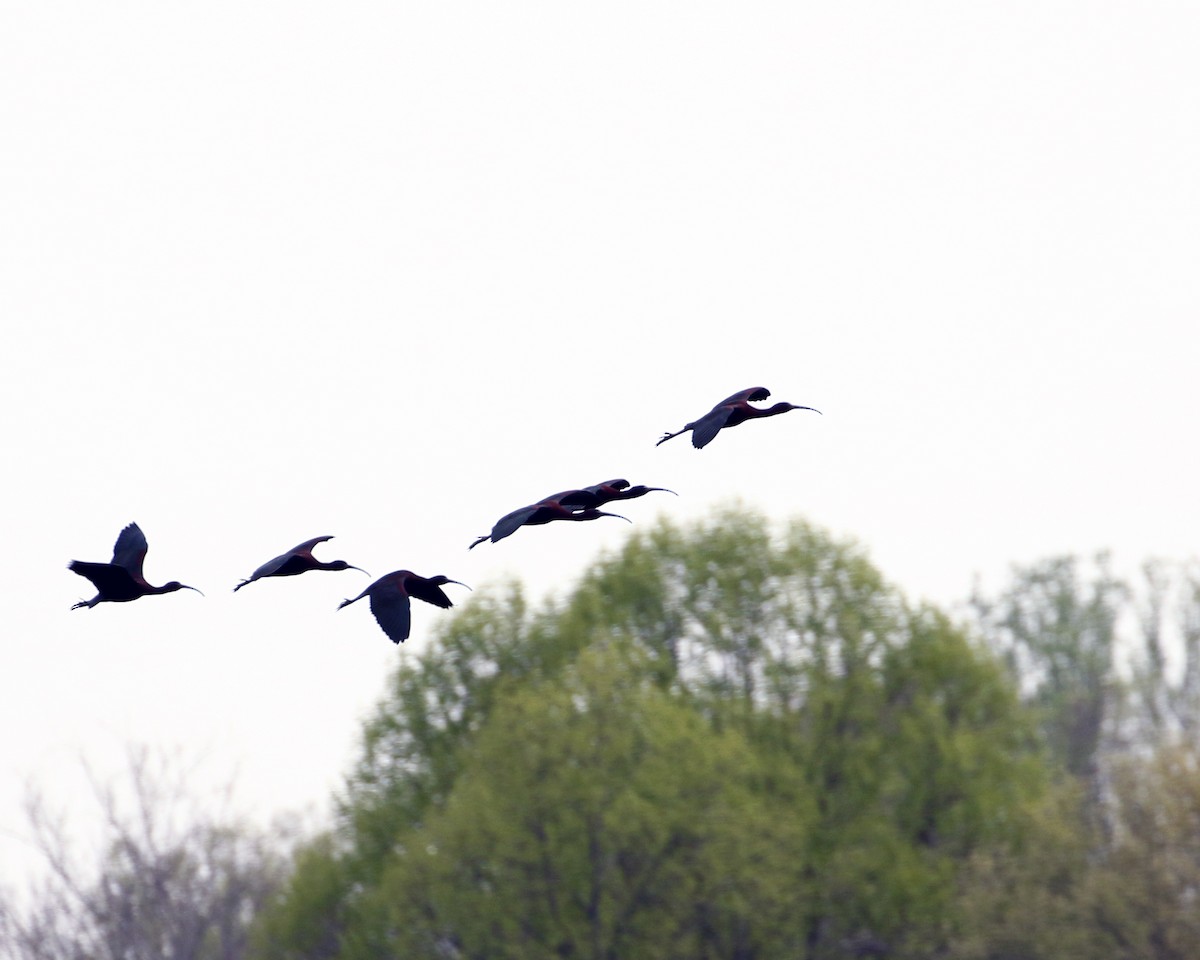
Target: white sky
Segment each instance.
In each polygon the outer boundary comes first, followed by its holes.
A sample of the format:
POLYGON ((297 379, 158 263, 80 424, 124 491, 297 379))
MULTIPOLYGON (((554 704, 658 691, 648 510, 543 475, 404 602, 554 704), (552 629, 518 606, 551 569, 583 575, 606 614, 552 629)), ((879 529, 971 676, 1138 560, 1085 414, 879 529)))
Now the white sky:
MULTIPOLYGON (((679 491, 620 505, 640 525, 661 511, 684 521, 731 497, 856 538, 907 593, 949 603, 967 595, 976 572, 999 584, 1009 563, 1111 547, 1120 562, 1195 556, 1200 538, 1195 402, 1200 340, 1200 9, 1193 4, 1001 3, 149 3, 0 5, 0 437, 5 455, 0 607, 0 880, 15 878, 25 783, 40 782, 64 806, 81 755, 104 769, 130 740, 177 745, 225 773, 236 766, 244 800, 261 814, 322 804, 350 765, 358 728, 399 656, 362 605, 334 611, 370 581, 351 570, 231 587, 267 559, 309 536, 338 535, 317 552, 382 574, 401 566, 483 587, 510 574, 535 593, 564 588, 602 546, 616 547, 630 530, 620 521, 552 525, 466 551, 501 514, 556 490, 618 476, 679 491), (147 532, 149 581, 178 579, 204 590, 70 612, 93 589, 64 567, 71 558, 108 561, 118 530, 133 519, 147 532), (764 384, 779 398, 822 408, 724 432, 706 450, 653 442, 739 388, 764 384)), ((440 612, 418 604, 409 649, 420 649, 440 612)))

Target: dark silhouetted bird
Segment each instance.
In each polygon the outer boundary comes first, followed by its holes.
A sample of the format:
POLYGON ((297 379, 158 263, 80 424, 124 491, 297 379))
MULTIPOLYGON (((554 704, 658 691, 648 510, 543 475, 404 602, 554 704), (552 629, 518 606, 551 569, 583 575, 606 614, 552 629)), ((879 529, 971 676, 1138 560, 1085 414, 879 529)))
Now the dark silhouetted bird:
POLYGON ((755 387, 741 391, 727 398, 712 408, 710 412, 673 433, 665 433, 656 445, 691 430, 693 447, 701 448, 708 444, 722 428, 737 426, 747 420, 773 416, 798 409, 822 413, 815 408, 783 402, 777 403, 768 408, 758 408, 750 405, 751 401, 763 401, 771 395, 766 387, 755 387))
POLYGON ((554 500, 571 509, 597 507, 616 500, 627 500, 641 497, 651 492, 669 492, 676 496, 675 491, 664 488, 648 487, 644 485, 631 486, 626 479, 614 479, 587 487, 563 492, 546 499, 554 500))
MULTIPOLYGON (((564 505, 552 496, 536 503, 514 510, 497 521, 490 534, 480 536, 470 545, 469 550, 488 540, 496 542, 509 536, 523 525, 540 525, 560 520, 565 521, 585 521, 597 519, 604 516, 612 516, 631 522, 627 518, 617 514, 600 511, 594 508, 576 509, 564 505)), ((584 491, 564 491, 563 496, 584 491)))
POLYGON ((415 598, 445 609, 453 606, 452 602, 441 588, 445 584, 452 583, 468 586, 441 575, 425 578, 407 570, 397 570, 378 579, 355 598, 343 600, 338 606, 339 610, 365 597, 370 596, 370 608, 381 628, 394 643, 398 644, 409 638, 411 623, 410 598, 415 598))
POLYGON ((203 594, 199 589, 173 581, 154 587, 143 578, 143 564, 148 548, 146 538, 136 523, 131 523, 122 530, 115 544, 111 563, 86 562, 74 560, 67 565, 69 569, 91 581, 99 592, 90 600, 77 602, 71 609, 90 608, 102 602, 128 602, 144 596, 169 593, 187 589, 203 594))
POLYGON ((323 570, 340 571, 350 569, 367 572, 342 560, 337 560, 326 562, 315 559, 312 554, 313 548, 318 544, 333 539, 332 535, 314 538, 298 545, 285 553, 265 563, 255 570, 251 577, 242 581, 233 588, 235 592, 246 585, 262 578, 292 576, 313 570, 323 570))

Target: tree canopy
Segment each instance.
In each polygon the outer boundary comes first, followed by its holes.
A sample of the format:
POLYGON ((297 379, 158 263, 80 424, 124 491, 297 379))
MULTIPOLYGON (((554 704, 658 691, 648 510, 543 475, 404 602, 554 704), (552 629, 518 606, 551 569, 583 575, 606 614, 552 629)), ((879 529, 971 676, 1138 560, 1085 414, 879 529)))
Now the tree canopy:
POLYGON ((704 524, 683 530, 664 520, 594 565, 567 597, 532 610, 517 585, 475 598, 450 620, 424 655, 405 658, 364 732, 362 755, 348 783, 338 831, 299 865, 291 890, 264 925, 265 957, 834 957, 851 953, 926 956, 954 933, 958 867, 978 848, 1008 843, 1021 811, 1046 785, 1033 734, 1005 668, 939 611, 906 603, 857 548, 797 520, 777 531, 762 515, 731 507, 704 524), (309 920, 314 910, 333 920, 316 930, 309 920))
POLYGON ((757 960, 873 957, 894 960, 1182 960, 1200 955, 1194 893, 1200 888, 1200 670, 1200 572, 1193 566, 1151 561, 1132 584, 1115 575, 1108 558, 1051 557, 1013 571, 1010 583, 992 595, 979 590, 960 619, 903 597, 856 546, 798 520, 780 524, 733 505, 690 527, 659 521, 598 560, 559 598, 531 605, 517 582, 482 590, 443 622, 424 651, 404 650, 363 733, 332 827, 295 845, 285 860, 276 841, 207 817, 165 840, 159 827, 176 822, 143 768, 134 769, 135 820, 108 815, 115 833, 97 869, 75 871, 58 833, 42 831, 55 881, 34 893, 28 911, 0 894, 0 956, 72 960, 81 955, 333 960, 524 958, 757 960))

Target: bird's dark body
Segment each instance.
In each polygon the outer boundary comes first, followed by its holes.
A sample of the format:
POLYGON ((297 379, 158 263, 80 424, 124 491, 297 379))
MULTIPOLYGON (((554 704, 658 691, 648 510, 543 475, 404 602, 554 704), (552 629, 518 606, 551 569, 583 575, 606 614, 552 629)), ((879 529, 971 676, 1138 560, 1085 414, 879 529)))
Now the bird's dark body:
POLYGON ((740 391, 720 402, 702 417, 685 425, 680 431, 665 433, 656 445, 688 431, 692 431, 692 443, 698 450, 712 441, 721 429, 739 425, 748 420, 769 417, 799 409, 820 413, 816 408, 781 402, 766 408, 752 407, 750 403, 769 399, 770 393, 766 387, 753 387, 740 391))
POLYGON ((102 602, 128 602, 149 595, 158 595, 187 589, 202 593, 195 588, 173 581, 155 587, 145 580, 142 569, 148 546, 145 536, 135 522, 122 529, 115 544, 112 563, 89 562, 72 560, 67 568, 91 581, 99 593, 91 599, 74 604, 71 609, 90 608, 102 602))
POLYGON ((268 576, 282 577, 298 575, 314 569, 311 564, 304 561, 301 557, 292 554, 279 558, 257 569, 251 579, 258 579, 268 576))
POLYGON ((375 618, 387 636, 396 644, 402 643, 409 637, 411 628, 411 607, 410 598, 415 598, 444 609, 452 608, 453 604, 441 587, 449 583, 467 586, 442 575, 424 578, 408 570, 397 570, 378 579, 355 598, 343 600, 338 609, 345 607, 365 597, 369 597, 370 607, 375 618))
POLYGON ((598 510, 593 507, 579 508, 566 505, 555 498, 585 491, 565 491, 536 503, 514 510, 497 521, 490 534, 478 537, 468 548, 471 549, 483 542, 490 540, 494 543, 513 534, 522 526, 546 524, 555 521, 585 521, 597 519, 604 516, 613 516, 628 521, 628 518, 598 510))
POLYGON ((94 562, 71 561, 68 568, 72 571, 90 580, 99 592, 92 600, 75 605, 72 609, 82 606, 91 607, 101 602, 129 602, 147 594, 143 584, 133 578, 129 571, 119 565, 94 562))
POLYGON ((339 571, 351 569, 367 572, 342 560, 328 561, 318 561, 311 552, 316 545, 331 540, 333 536, 323 536, 311 539, 272 559, 256 569, 250 578, 244 580, 234 587, 234 592, 251 583, 262 578, 292 576, 313 570, 326 570, 339 571))

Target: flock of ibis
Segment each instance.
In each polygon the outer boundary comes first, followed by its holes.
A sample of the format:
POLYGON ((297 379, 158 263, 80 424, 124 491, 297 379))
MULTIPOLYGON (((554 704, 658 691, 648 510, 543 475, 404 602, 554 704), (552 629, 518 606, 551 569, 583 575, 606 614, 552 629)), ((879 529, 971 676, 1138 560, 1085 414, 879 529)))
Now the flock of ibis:
MULTIPOLYGON (((605 517, 628 518, 598 509, 609 502, 638 498, 652 492, 670 492, 667 488, 632 485, 625 479, 615 479, 587 487, 559 492, 504 515, 492 528, 469 545, 469 550, 488 540, 495 543, 515 533, 519 528, 559 521, 587 521, 605 517)), ((71 561, 68 569, 91 581, 97 591, 96 597, 76 603, 71 609, 90 608, 102 602, 125 602, 149 595, 172 593, 182 589, 201 591, 173 580, 157 587, 148 583, 141 572, 148 547, 146 537, 135 522, 120 531, 110 563, 71 561)), ((338 610, 367 597, 373 614, 385 634, 397 645, 409 637, 411 625, 410 599, 415 598, 444 609, 454 605, 441 587, 447 584, 466 585, 442 575, 426 578, 407 570, 396 570, 376 580, 356 597, 341 601, 338 610)), ((821 413, 814 408, 783 402, 767 407, 754 407, 751 403, 766 400, 771 394, 762 386, 736 392, 678 431, 665 433, 656 445, 690 431, 693 446, 699 449, 710 443, 721 429, 736 426, 748 420, 773 416, 797 409, 821 413)), ((363 570, 342 560, 322 561, 313 557, 313 548, 333 537, 323 536, 308 540, 263 564, 233 588, 234 592, 260 579, 296 575, 314 570, 363 570)))

